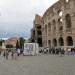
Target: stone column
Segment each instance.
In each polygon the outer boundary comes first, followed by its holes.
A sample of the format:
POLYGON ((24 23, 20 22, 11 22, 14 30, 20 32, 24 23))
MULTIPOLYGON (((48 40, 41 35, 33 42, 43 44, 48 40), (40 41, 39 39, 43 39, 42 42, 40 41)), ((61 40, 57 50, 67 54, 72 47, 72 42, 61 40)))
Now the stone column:
POLYGON ((66 52, 67 49, 67 44, 66 37, 65 35, 63 40, 64 42, 64 48, 66 52))
POLYGON ((59 48, 59 38, 57 38, 57 48, 59 48))
POLYGON ((51 38, 51 47, 53 47, 53 42, 51 38))
POLYGON ((75 48, 75 33, 72 38, 73 40, 73 45, 75 48))
POLYGON ((71 10, 72 10, 71 18, 71 22, 72 28, 71 26, 72 30, 72 33, 73 45, 75 48, 75 9, 74 11, 75 7, 75 6, 73 7, 73 5, 71 10))

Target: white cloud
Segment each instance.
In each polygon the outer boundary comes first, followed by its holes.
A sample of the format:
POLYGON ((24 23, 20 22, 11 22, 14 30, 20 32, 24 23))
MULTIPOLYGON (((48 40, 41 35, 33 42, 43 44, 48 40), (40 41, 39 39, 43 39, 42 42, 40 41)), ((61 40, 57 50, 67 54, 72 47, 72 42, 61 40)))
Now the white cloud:
MULTIPOLYGON (((53 3, 57 1, 58 0, 0 0, 0 10, 1 14, 0 19, 0 30, 3 34, 4 32, 4 35, 0 34, 0 36, 4 36, 7 37, 5 36, 7 33, 7 36, 9 31, 13 33, 14 36, 15 35, 17 34, 21 36, 22 33, 22 35, 27 37, 27 35, 28 37, 30 33, 29 32, 32 27, 33 22, 35 14, 38 14, 43 15, 43 14, 47 8, 53 4, 53 3), (19 32, 20 34, 18 34, 19 32), (24 34, 25 32, 25 35, 24 34)), ((10 34, 13 35, 11 33, 8 34, 10 34)))

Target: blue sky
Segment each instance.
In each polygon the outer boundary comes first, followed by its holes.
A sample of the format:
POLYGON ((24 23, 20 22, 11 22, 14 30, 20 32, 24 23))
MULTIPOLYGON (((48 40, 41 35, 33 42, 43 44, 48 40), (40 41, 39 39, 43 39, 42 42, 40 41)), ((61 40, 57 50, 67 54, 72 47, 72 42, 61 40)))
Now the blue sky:
POLYGON ((37 14, 38 14, 42 16, 43 14, 47 9, 49 7, 54 3, 59 0, 0 0, 0 38, 15 37, 17 37, 22 36, 26 38, 30 37, 30 30, 33 26, 33 21, 36 13, 37 14))

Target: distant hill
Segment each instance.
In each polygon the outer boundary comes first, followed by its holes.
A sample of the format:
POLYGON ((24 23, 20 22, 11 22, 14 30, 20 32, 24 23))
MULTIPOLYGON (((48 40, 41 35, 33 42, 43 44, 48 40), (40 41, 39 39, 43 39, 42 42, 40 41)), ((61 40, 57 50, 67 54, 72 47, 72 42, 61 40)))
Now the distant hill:
POLYGON ((8 38, 5 42, 5 45, 10 44, 14 46, 16 46, 16 43, 18 39, 17 37, 10 37, 12 38, 8 38))

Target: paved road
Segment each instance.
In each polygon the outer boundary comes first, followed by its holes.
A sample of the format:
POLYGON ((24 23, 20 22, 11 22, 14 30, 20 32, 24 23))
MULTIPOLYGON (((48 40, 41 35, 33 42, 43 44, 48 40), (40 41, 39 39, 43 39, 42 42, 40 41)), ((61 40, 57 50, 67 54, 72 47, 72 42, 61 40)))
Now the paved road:
POLYGON ((61 57, 58 55, 41 55, 37 56, 27 56, 23 57, 23 56, 20 57, 16 60, 11 60, 11 58, 8 59, 10 60, 7 60, 1 56, 0 57, 0 75, 75 75, 75 56, 69 55, 62 57, 61 57))

